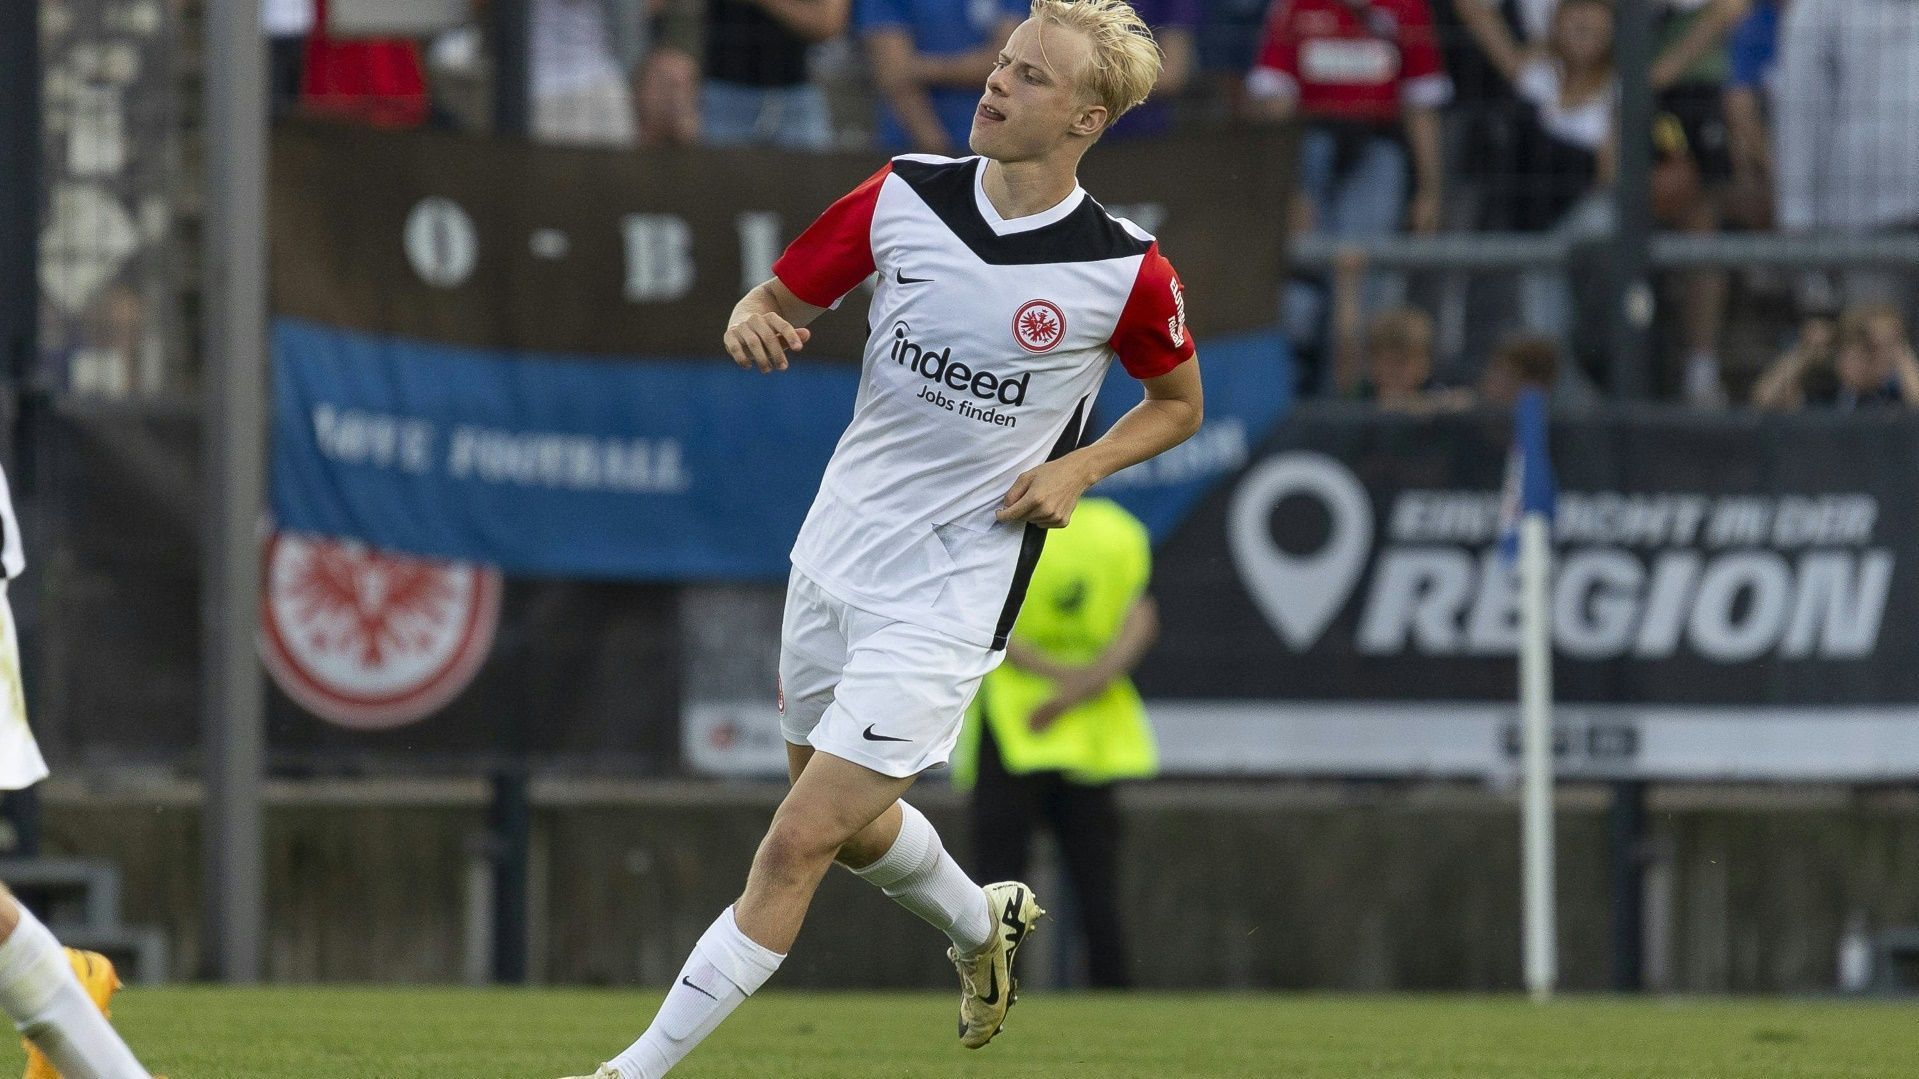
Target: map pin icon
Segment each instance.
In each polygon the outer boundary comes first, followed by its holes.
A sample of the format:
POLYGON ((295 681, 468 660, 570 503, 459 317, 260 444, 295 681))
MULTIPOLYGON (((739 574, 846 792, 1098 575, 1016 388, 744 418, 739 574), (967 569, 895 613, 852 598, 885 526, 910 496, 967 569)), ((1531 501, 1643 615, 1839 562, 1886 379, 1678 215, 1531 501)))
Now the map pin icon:
POLYGON ((1287 645, 1298 653, 1312 648, 1350 596, 1367 561, 1373 537, 1372 506, 1367 492, 1347 466, 1323 453, 1299 452, 1280 455, 1254 467, 1236 489, 1228 514, 1228 538, 1243 585, 1287 645), (1294 555, 1280 548, 1272 536, 1271 519, 1275 507, 1286 498, 1298 495, 1314 497, 1323 505, 1331 523, 1327 537, 1319 551, 1294 555))

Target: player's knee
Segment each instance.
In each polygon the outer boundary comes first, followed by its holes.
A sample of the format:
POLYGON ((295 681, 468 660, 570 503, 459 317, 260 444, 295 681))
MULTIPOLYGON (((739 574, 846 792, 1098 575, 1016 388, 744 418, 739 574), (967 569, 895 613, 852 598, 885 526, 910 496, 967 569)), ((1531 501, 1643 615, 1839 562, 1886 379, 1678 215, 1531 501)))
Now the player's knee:
POLYGON ((868 830, 863 830, 841 845, 834 859, 851 870, 857 871, 868 867, 882 858, 890 847, 890 843, 881 843, 871 837, 868 830))
POLYGON ((761 845, 759 857, 766 869, 782 877, 800 877, 811 871, 823 871, 824 865, 832 860, 844 840, 825 821, 802 814, 783 813, 776 818, 761 845))

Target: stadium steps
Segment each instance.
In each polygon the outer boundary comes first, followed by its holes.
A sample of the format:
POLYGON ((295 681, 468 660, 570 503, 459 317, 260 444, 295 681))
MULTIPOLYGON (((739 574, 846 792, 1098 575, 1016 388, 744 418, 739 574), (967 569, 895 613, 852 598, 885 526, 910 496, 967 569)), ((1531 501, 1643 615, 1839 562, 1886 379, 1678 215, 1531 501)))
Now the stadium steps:
POLYGON ((102 860, 61 857, 0 858, 0 879, 44 920, 64 945, 103 953, 114 962, 125 982, 150 985, 166 979, 169 944, 163 931, 155 927, 126 925, 120 921, 121 879, 118 866, 102 860))
POLYGON ((129 985, 151 985, 163 983, 167 979, 168 943, 164 931, 157 927, 120 925, 107 927, 94 927, 51 924, 50 929, 65 946, 99 952, 112 961, 122 980, 129 985))

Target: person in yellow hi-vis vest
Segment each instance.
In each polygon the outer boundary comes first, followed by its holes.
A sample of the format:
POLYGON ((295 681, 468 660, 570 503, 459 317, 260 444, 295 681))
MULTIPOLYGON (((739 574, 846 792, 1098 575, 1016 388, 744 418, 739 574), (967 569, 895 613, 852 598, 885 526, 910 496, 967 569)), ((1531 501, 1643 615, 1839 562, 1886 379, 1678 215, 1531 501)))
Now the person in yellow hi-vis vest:
POLYGON ((1044 823, 1054 834, 1072 885, 1088 945, 1089 981, 1097 988, 1124 988, 1131 980, 1116 898, 1120 824, 1112 784, 1120 780, 1150 777, 1157 771, 1157 747, 1140 696, 1127 676, 1157 636, 1157 614, 1147 587, 1152 562, 1148 532, 1140 521, 1110 499, 1082 499, 1066 527, 1050 532, 1007 646, 1005 661, 984 679, 952 758, 955 785, 972 791, 973 868, 978 879, 1023 879, 1034 826, 1044 823))

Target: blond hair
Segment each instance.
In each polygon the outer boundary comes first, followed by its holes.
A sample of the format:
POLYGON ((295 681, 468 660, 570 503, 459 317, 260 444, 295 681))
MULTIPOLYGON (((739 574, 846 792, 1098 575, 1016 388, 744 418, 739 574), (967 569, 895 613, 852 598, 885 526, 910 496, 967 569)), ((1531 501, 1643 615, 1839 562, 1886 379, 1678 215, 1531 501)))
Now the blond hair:
POLYGON ((1889 302, 1863 301, 1848 306, 1841 313, 1837 324, 1836 337, 1841 347, 1866 347, 1873 343, 1875 330, 1881 323, 1892 322, 1903 337, 1905 330, 1904 314, 1898 306, 1889 302))
POLYGON ((1108 110, 1107 127, 1126 112, 1145 101, 1159 77, 1163 56, 1148 26, 1125 0, 1031 0, 1029 15, 1035 20, 1081 31, 1092 44, 1092 58, 1083 82, 1094 98, 1108 110))
POLYGON ((1380 313, 1371 320, 1367 327, 1364 340, 1367 352, 1395 351, 1429 353, 1434 335, 1433 320, 1420 309, 1409 307, 1395 307, 1380 313))

